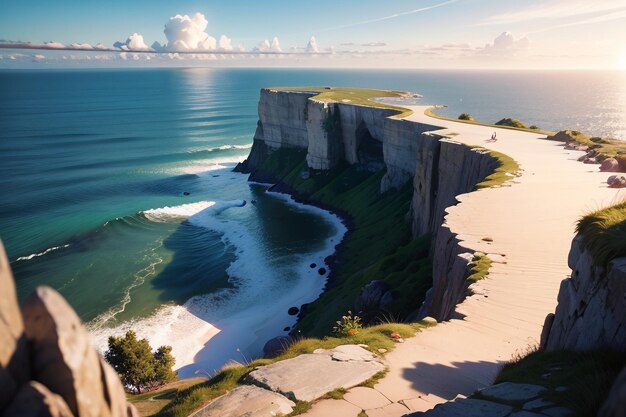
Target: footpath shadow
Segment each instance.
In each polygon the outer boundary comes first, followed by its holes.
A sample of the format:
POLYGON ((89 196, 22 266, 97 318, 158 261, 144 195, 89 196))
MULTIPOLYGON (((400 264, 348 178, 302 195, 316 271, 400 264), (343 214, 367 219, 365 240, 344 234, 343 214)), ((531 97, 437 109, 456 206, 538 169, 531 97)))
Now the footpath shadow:
POLYGON ((502 362, 490 362, 486 361, 470 362, 453 362, 451 366, 440 364, 432 364, 421 362, 414 363, 414 367, 404 371, 403 376, 407 380, 412 381, 412 387, 420 392, 427 394, 433 394, 440 397, 448 399, 453 399, 457 394, 469 395, 479 389, 492 384, 495 377, 502 366, 502 362))

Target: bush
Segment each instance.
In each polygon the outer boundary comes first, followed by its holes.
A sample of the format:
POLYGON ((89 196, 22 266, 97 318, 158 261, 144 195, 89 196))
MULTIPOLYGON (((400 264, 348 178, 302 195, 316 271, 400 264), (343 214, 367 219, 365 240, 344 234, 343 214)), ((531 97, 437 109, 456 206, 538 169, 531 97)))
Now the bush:
POLYGON ((153 352, 147 339, 138 340, 134 331, 128 331, 123 338, 111 336, 108 341, 108 349, 105 353, 105 358, 119 375, 124 385, 133 389, 136 393, 140 393, 144 390, 154 389, 177 379, 177 373, 172 370, 175 360, 171 354, 172 346, 162 346, 153 352))
POLYGON ((527 127, 524 123, 517 119, 509 118, 504 118, 495 123, 495 125, 504 126, 506 126, 518 128, 527 128, 527 127))
POLYGON ((352 311, 348 311, 347 315, 342 316, 342 320, 336 321, 336 325, 333 329, 333 332, 341 336, 353 336, 357 334, 362 328, 361 318, 357 315, 352 315, 352 311))
POLYGON ((533 130, 537 130, 541 129, 539 127, 535 125, 531 125, 529 128, 533 130))
POLYGON ((459 120, 474 121, 474 119, 470 114, 466 113, 462 113, 458 118, 459 120))

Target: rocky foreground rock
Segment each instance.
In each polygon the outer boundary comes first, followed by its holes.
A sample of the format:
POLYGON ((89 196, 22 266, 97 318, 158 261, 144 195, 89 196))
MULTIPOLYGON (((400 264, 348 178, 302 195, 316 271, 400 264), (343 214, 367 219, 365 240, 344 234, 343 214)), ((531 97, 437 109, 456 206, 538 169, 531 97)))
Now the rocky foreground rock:
POLYGON ((13 277, 4 250, 0 242, 0 388, 0 415, 7 417, 49 416, 54 417, 133 417, 138 415, 134 407, 127 402, 122 384, 114 370, 102 359, 91 345, 89 336, 75 312, 59 293, 48 287, 40 287, 26 299, 21 310, 18 305, 13 277))

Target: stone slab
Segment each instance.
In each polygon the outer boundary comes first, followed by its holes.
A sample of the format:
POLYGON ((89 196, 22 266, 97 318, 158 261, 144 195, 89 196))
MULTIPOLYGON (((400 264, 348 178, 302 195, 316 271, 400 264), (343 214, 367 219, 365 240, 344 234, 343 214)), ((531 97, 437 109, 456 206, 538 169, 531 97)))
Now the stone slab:
POLYGON ((312 354, 306 354, 259 368, 248 375, 247 382, 280 393, 293 400, 312 401, 337 388, 350 388, 363 382, 384 369, 384 365, 377 360, 375 356, 361 347, 355 346, 347 348, 342 346, 329 350, 319 350, 312 354))
POLYGON ((401 417, 405 415, 411 411, 405 406, 401 404, 397 403, 393 403, 384 407, 368 410, 366 412, 368 417, 401 417))
POLYGON ((469 417, 505 417, 512 413, 512 407, 505 405, 482 400, 470 399, 463 399, 455 401, 444 403, 437 406, 433 409, 427 412, 410 414, 409 416, 444 417, 458 416, 469 417))
POLYGON ((492 399, 497 399, 505 401, 527 401, 538 397, 542 393, 546 391, 546 388, 537 385, 513 383, 509 382, 505 382, 482 389, 479 393, 483 396, 492 399))
POLYGON ((273 417, 279 415, 285 415, 290 413, 295 405, 293 402, 281 395, 255 386, 245 385, 239 387, 220 397, 191 416, 196 417, 273 417))
POLYGON ((362 410, 358 407, 343 400, 337 400, 329 399, 320 401, 314 404, 311 410, 301 416, 305 417, 357 417, 362 410))
POLYGON ((362 410, 366 410, 383 407, 392 403, 383 395, 374 389, 365 387, 354 387, 344 395, 344 400, 349 402, 362 409, 362 410))
POLYGON ((527 403, 522 406, 523 410, 537 410, 542 408, 546 408, 550 406, 553 406, 554 404, 550 402, 540 398, 538 398, 534 400, 527 403))
POLYGON ((548 416, 553 417, 569 417, 573 415, 572 411, 566 408, 562 407, 552 407, 554 408, 550 408, 542 410, 541 413, 548 416))

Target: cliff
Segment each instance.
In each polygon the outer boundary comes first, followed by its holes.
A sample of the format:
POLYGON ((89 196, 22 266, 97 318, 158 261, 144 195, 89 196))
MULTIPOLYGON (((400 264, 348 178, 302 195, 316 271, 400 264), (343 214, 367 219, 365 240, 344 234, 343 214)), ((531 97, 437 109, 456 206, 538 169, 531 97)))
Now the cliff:
MULTIPOLYGON (((269 169, 264 165, 270 155, 281 149, 297 150, 306 154, 306 167, 312 172, 332 170, 343 163, 373 172, 384 172, 377 189, 381 195, 391 190, 399 190, 411 183, 412 189, 411 206, 407 214, 413 238, 430 235, 433 239, 431 254, 433 266, 433 289, 427 305, 413 318, 421 318, 428 313, 439 320, 448 319, 456 304, 466 295, 466 281, 473 253, 459 245, 454 235, 444 223, 445 209, 457 203, 456 196, 471 191, 498 167, 499 161, 488 152, 454 142, 441 133, 442 127, 397 118, 400 110, 372 102, 368 105, 351 103, 349 99, 327 100, 318 99, 318 92, 303 92, 262 89, 259 103, 259 119, 250 156, 237 169, 251 174, 251 180, 267 182, 281 182, 283 173, 277 168, 269 169)), ((415 300, 415 310, 419 307, 421 300, 415 300)), ((312 174, 302 172, 307 177, 312 174)))
POLYGON ((567 263, 572 270, 571 277, 562 281, 558 297, 558 304, 555 313, 547 316, 541 340, 541 348, 550 351, 562 349, 574 350, 611 349, 623 351, 626 347, 626 258, 622 257, 610 260, 607 265, 600 265, 589 250, 584 247, 582 234, 573 240, 567 263))

